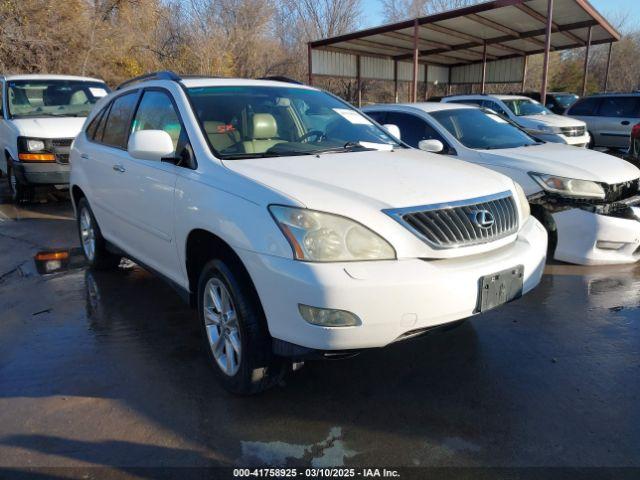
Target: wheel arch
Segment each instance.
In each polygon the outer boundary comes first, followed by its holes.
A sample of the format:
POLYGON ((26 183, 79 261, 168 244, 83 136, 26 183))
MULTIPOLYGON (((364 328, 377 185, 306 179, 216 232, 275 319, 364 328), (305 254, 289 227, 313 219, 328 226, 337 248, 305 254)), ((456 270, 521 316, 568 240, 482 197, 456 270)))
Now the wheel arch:
POLYGON ((190 302, 191 306, 197 305, 197 299, 198 281, 203 268, 206 263, 213 259, 223 260, 231 266, 237 268, 237 271, 244 281, 254 294, 259 304, 260 309, 263 309, 254 283, 248 271, 239 255, 235 251, 227 242, 220 237, 209 231, 201 228, 197 228, 190 231, 185 242, 185 264, 188 281, 190 296, 190 302))
POLYGON ((86 196, 82 189, 78 186, 74 184, 71 188, 71 197, 73 205, 74 211, 77 209, 77 205, 80 199, 82 198, 86 198, 86 196))

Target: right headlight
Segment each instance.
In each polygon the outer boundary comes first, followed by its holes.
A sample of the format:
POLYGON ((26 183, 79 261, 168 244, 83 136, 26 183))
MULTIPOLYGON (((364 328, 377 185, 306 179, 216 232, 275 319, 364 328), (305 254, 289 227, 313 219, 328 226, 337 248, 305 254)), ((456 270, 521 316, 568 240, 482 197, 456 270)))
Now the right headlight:
POLYGON ((528 200, 524 191, 522 187, 516 182, 514 182, 515 191, 516 191, 520 215, 520 225, 523 225, 530 215, 530 206, 528 200))
POLYGON ((353 220, 337 215, 301 208, 271 205, 269 210, 291 246, 294 256, 298 260, 314 262, 330 262, 396 259, 396 252, 389 243, 379 235, 353 220))
POLYGON ((605 199, 605 191, 601 185, 592 181, 568 178, 552 175, 529 172, 529 175, 544 189, 549 192, 558 194, 566 197, 581 198, 590 198, 605 199))

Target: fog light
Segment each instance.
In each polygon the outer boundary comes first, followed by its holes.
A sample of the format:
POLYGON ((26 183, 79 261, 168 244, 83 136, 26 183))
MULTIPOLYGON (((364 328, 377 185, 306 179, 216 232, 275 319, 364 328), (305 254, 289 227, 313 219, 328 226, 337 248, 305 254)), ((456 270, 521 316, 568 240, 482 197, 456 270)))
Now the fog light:
POLYGON ((328 327, 338 327, 357 326, 362 324, 361 320, 353 313, 341 310, 320 308, 299 304, 299 311, 302 317, 309 323, 316 325, 328 327))
POLYGON ((601 241, 597 241, 596 246, 597 248, 605 250, 619 250, 623 248, 628 243, 621 242, 601 241))

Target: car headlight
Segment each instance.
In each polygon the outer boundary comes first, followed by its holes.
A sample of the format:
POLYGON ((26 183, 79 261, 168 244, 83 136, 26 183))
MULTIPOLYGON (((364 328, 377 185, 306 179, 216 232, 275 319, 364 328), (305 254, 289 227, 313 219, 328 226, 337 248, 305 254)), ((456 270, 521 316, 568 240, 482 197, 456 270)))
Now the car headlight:
POLYGON ((559 127, 546 125, 544 124, 538 124, 536 127, 537 131, 544 133, 558 134, 562 133, 562 129, 559 127))
POLYGON ((353 220, 337 215, 301 208, 272 205, 268 208, 290 244, 297 260, 316 262, 329 262, 396 259, 396 253, 392 246, 384 239, 377 234, 353 220))
POLYGON ((546 191, 559 194, 563 196, 575 198, 592 198, 605 199, 605 192, 602 186, 596 182, 537 173, 530 173, 530 176, 546 191))
POLYGON ((520 225, 523 225, 530 215, 530 206, 528 200, 524 191, 522 187, 516 182, 514 182, 515 191, 517 195, 517 198, 520 216, 520 225))
POLYGON ((34 139, 26 138, 24 144, 28 152, 39 152, 44 150, 45 148, 45 142, 42 140, 38 139, 34 139))

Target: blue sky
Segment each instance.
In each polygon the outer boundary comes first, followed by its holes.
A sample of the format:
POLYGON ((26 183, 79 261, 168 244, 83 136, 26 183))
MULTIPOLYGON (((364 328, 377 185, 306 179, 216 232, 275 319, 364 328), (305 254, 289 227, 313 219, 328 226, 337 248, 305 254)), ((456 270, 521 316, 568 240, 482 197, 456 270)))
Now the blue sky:
MULTIPOLYGON (((607 17, 610 15, 615 15, 619 12, 630 12, 631 15, 628 21, 636 27, 640 27, 640 9, 639 0, 589 0, 592 5, 607 17)), ((380 0, 363 0, 363 7, 365 26, 368 27, 379 25, 385 22, 382 13, 381 4, 380 0)))

